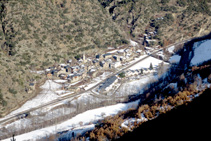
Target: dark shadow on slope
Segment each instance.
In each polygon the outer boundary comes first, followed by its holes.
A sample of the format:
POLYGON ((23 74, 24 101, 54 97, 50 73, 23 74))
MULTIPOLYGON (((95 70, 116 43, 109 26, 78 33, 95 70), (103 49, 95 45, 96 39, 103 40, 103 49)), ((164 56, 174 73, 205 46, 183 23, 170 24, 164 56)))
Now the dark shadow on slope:
MULTIPOLYGON (((145 90, 143 94, 136 94, 128 96, 128 101, 126 102, 131 102, 137 100, 137 99, 141 99, 141 102, 139 102, 143 104, 145 103, 149 103, 149 101, 153 101, 155 96, 155 94, 159 94, 161 89, 159 88, 162 88, 166 86, 170 83, 172 82, 176 82, 179 76, 183 73, 187 72, 190 67, 190 63, 194 55, 193 47, 194 43, 205 40, 210 39, 211 39, 211 33, 208 33, 210 34, 201 37, 197 37, 192 39, 192 40, 185 43, 183 49, 182 49, 178 51, 180 56, 181 56, 180 63, 176 65, 171 65, 171 66, 167 72, 165 73, 169 74, 164 77, 160 78, 159 79, 159 80, 153 83, 147 84, 144 86, 148 88, 149 89, 145 90), (156 91, 152 91, 153 88, 156 91), (162 82, 164 84, 161 86, 162 82), (192 52, 191 54, 190 56, 190 52, 192 52), (149 94, 150 92, 150 95, 146 95, 149 94)), ((208 64, 211 62, 209 61, 205 61, 205 62, 200 65, 203 65, 208 64)), ((176 52, 175 54, 177 54, 176 52)))
POLYGON ((179 65, 180 63, 180 68, 184 68, 182 69, 186 70, 190 64, 191 60, 194 55, 193 47, 194 43, 205 40, 210 39, 211 39, 211 33, 208 33, 210 34, 201 37, 197 37, 192 39, 192 40, 187 42, 184 44, 184 48, 181 53, 180 56, 181 54, 181 59, 179 65), (190 52, 192 52, 191 56, 190 57, 190 52))
POLYGON ((200 140, 209 140, 210 136, 211 119, 210 117, 211 105, 210 101, 211 97, 211 89, 207 89, 201 96, 195 99, 190 103, 188 105, 184 105, 180 106, 165 114, 160 115, 159 117, 155 119, 142 124, 139 128, 136 129, 132 132, 126 134, 119 139, 118 138, 119 141, 128 140, 146 140, 144 139, 152 140, 156 139, 156 140, 160 139, 169 140, 174 140, 178 139, 183 140, 188 139, 186 140, 196 139, 200 138, 200 140))

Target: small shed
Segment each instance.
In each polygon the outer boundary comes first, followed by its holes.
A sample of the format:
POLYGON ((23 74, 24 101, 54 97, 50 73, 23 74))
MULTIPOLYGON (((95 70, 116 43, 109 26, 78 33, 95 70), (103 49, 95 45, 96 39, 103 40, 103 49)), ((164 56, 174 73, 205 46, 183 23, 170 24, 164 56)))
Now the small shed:
POLYGON ((103 55, 105 59, 108 59, 112 57, 112 54, 111 53, 107 53, 103 55))

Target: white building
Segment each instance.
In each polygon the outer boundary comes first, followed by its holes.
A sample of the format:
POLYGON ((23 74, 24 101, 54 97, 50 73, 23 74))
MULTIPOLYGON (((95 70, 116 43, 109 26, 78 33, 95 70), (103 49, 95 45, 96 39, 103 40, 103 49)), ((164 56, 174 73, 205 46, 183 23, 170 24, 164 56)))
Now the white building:
POLYGON ((117 68, 123 65, 121 63, 120 61, 116 61, 118 62, 111 63, 111 68, 117 68))

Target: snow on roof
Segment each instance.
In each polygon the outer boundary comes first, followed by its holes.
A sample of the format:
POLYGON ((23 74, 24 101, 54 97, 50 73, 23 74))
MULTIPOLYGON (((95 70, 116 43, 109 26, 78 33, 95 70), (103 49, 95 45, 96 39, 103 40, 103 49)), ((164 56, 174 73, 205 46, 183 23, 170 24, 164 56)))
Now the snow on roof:
POLYGON ((143 51, 139 49, 135 52, 140 53, 143 51))
POLYGON ((60 64, 61 68, 62 67, 66 66, 66 64, 60 64))
POLYGON ((51 71, 51 69, 46 69, 46 73, 47 72, 51 71))
POLYGON ((130 40, 130 44, 133 46, 137 46, 139 44, 137 42, 130 40))
POLYGON ((118 53, 124 53, 124 49, 120 49, 119 51, 118 49, 118 53))
POLYGON ((125 52, 129 52, 131 50, 129 49, 125 49, 125 52))
POLYGON ((68 77, 70 77, 74 75, 73 73, 69 74, 68 73, 68 77))
POLYGON ((155 50, 153 48, 149 47, 145 47, 145 49, 150 50, 155 50))
POLYGON ((95 72, 97 70, 95 69, 90 69, 90 72, 95 72))
POLYGON ((115 53, 119 50, 111 50, 113 51, 109 51, 108 53, 115 53))

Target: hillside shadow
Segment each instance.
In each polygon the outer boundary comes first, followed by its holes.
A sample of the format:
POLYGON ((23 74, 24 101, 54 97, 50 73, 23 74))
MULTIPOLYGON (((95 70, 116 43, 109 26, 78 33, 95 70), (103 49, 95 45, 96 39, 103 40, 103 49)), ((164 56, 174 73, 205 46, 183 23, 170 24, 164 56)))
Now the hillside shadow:
POLYGON ((142 124, 142 125, 133 131, 126 134, 119 139, 118 138, 119 141, 128 140, 138 140, 145 139, 152 140, 157 139, 155 140, 162 139, 167 140, 178 139, 183 140, 188 139, 188 140, 200 138, 200 140, 206 139, 210 138, 209 130, 210 131, 211 122, 209 114, 210 109, 211 89, 207 89, 202 95, 195 99, 190 103, 186 105, 179 106, 169 112, 165 114, 160 115, 159 117, 155 119, 142 124))
MULTIPOLYGON (((138 99, 142 100, 139 102, 141 103, 146 103, 150 100, 154 100, 153 99, 155 96, 156 93, 157 95, 160 91, 159 87, 157 87, 160 83, 169 84, 170 82, 177 81, 177 76, 179 76, 183 73, 184 73, 188 70, 191 60, 194 55, 194 51, 192 49, 195 42, 197 42, 208 39, 211 39, 211 31, 209 34, 201 37, 197 37, 185 43, 183 49, 177 51, 175 54, 179 53, 181 57, 180 62, 179 64, 175 65, 171 65, 169 69, 168 69, 166 73, 169 74, 164 77, 159 78, 158 81, 151 83, 146 84, 143 88, 147 87, 148 89, 143 92, 143 94, 139 94, 139 93, 132 95, 128 96, 128 101, 125 103, 134 101, 138 99), (153 89, 157 89, 154 91, 149 91, 153 89), (192 52, 191 55, 190 57, 190 52, 192 52), (150 93, 150 95, 146 95, 149 93, 150 93)), ((204 64, 211 61, 206 61, 205 63, 201 63, 204 64)))
POLYGON ((199 37, 193 38, 193 39, 189 41, 184 44, 184 50, 180 53, 181 57, 180 63, 178 64, 180 64, 180 68, 183 68, 184 70, 188 68, 186 67, 189 66, 192 58, 194 55, 193 47, 194 43, 204 40, 209 39, 211 39, 211 32, 207 35, 203 35, 205 36, 199 37), (192 52, 191 56, 190 57, 190 52, 192 52))

